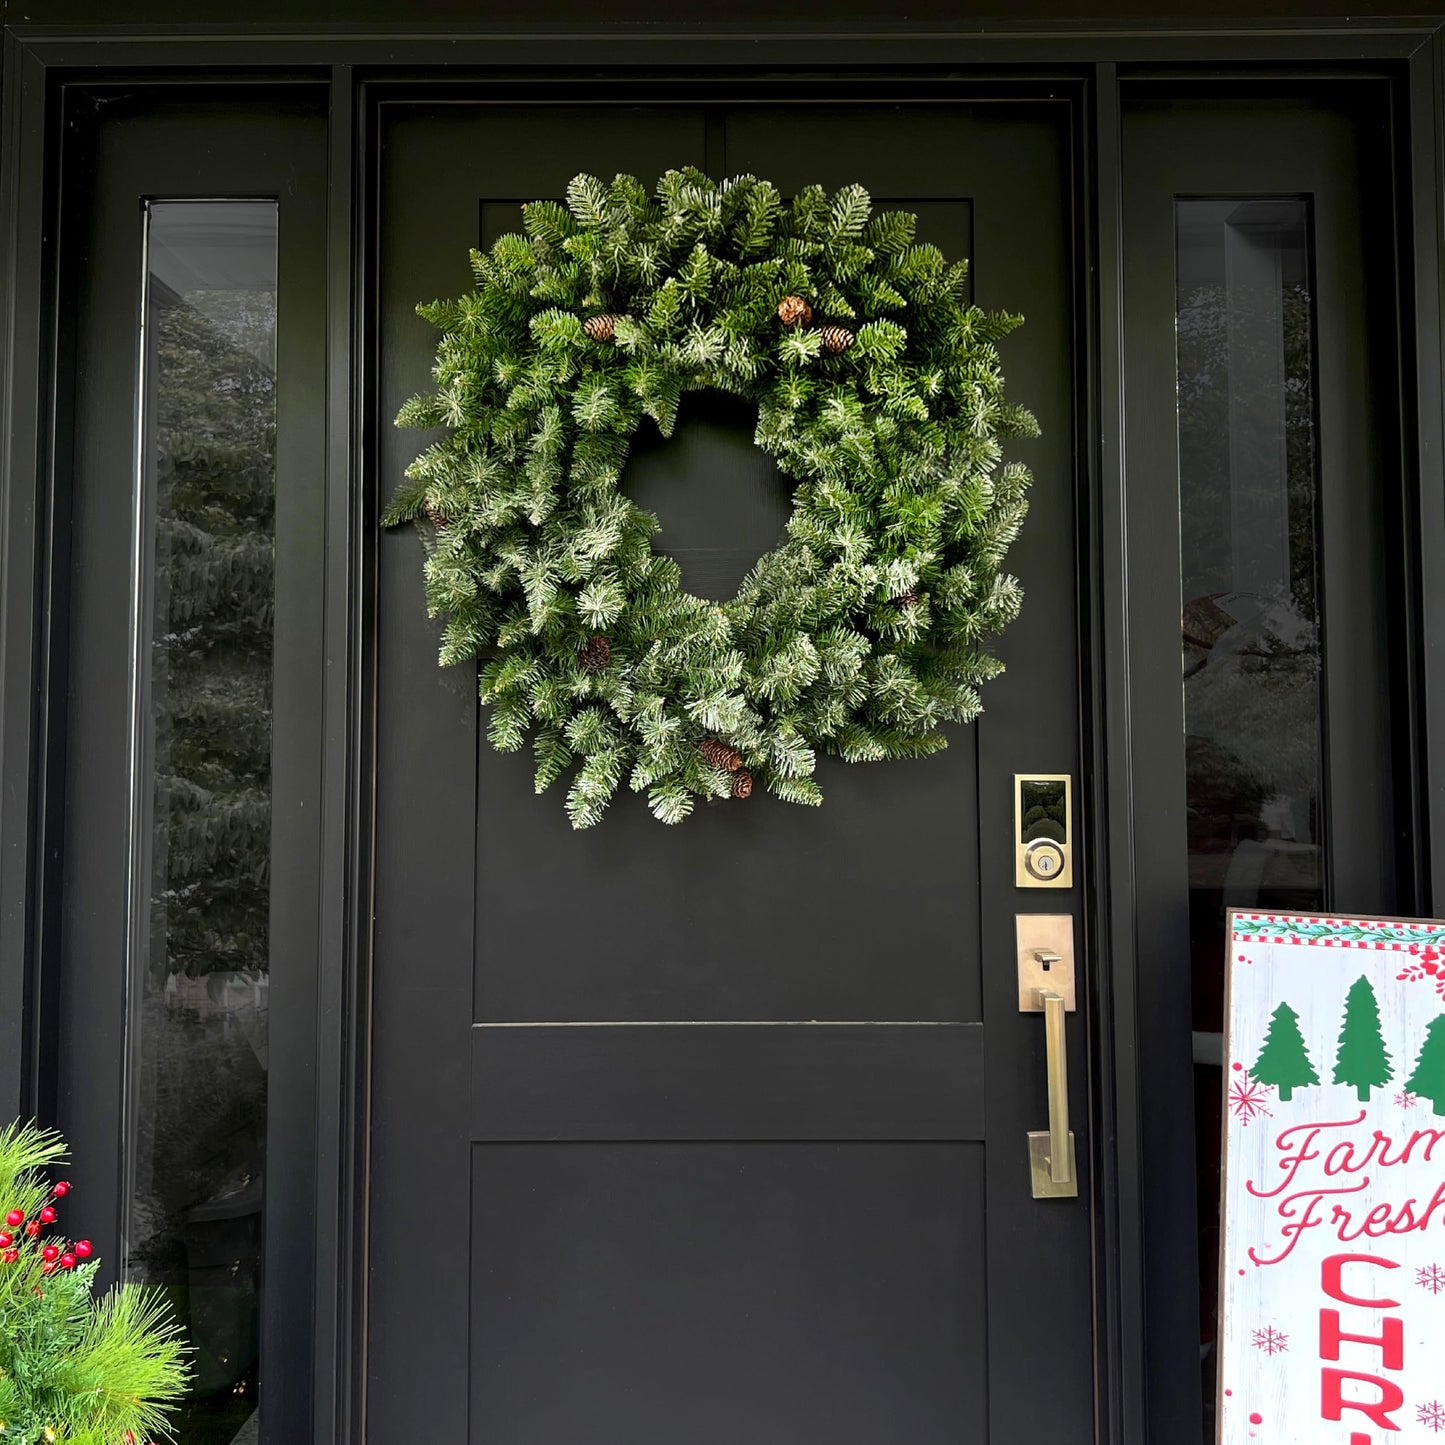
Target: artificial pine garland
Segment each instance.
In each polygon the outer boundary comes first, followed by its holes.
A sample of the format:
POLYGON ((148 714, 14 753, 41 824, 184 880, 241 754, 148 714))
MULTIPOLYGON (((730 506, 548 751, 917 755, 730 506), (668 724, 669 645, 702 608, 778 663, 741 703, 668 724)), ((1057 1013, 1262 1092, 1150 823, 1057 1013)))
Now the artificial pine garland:
POLYGON ((647 793, 655 817, 676 824, 703 798, 747 798, 756 781, 786 802, 820 803, 814 771, 819 750, 856 762, 915 756, 945 747, 941 723, 972 720, 981 709, 977 685, 1002 670, 982 644, 1017 614, 1021 589, 999 566, 1026 513, 1027 469, 1002 462, 1001 438, 1038 434, 1031 414, 1005 402, 996 342, 1023 319, 972 305, 966 266, 914 241, 913 215, 872 210, 863 187, 805 188, 786 204, 773 184, 745 175, 718 183, 687 168, 666 172, 651 196, 635 177, 573 179, 565 206, 544 200, 524 206, 524 229, 471 256, 476 289, 417 309, 441 331, 433 393, 407 402, 397 424, 452 429, 412 464, 384 519, 391 526, 426 516, 434 530, 425 567, 430 611, 446 618, 442 663, 482 656, 480 687, 497 750, 518 750, 532 734, 538 793, 577 764, 566 805, 574 827, 595 824, 621 784, 647 793), (682 392, 715 387, 758 405, 755 440, 797 484, 785 541, 758 561, 729 602, 708 601, 683 591, 677 563, 650 545, 660 523, 618 490, 631 439, 646 417, 670 435, 682 392))
POLYGON ((25 1123, 0 1128, 0 1382, 0 1439, 20 1445, 135 1445, 171 1436, 166 1426, 171 1408, 183 1394, 190 1375, 187 1353, 165 1300, 135 1284, 119 1284, 97 1301, 92 1294, 99 1263, 89 1240, 68 1241, 62 1233, 59 1212, 71 1189, 67 1181, 48 1183, 43 1174, 66 1156, 60 1136, 25 1123))

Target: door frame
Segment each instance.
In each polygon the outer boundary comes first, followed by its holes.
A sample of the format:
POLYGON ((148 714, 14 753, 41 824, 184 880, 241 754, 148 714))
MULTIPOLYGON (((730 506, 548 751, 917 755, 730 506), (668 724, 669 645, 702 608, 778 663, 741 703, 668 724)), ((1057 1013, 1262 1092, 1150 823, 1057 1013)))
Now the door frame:
MULTIPOLYGON (((376 361, 369 289, 375 196, 369 160, 375 104, 405 87, 567 98, 594 88, 663 87, 680 74, 745 93, 784 70, 757 60, 775 34, 741 27, 675 32, 624 24, 589 33, 558 26, 541 35, 478 26, 442 35, 419 27, 414 6, 396 26, 299 34, 188 25, 184 7, 159 0, 130 27, 7 25, 0 90, 0 338, 0 658, 0 1109, 49 1117, 54 1103, 54 771, 65 698, 51 695, 53 593, 65 551, 52 508, 66 420, 52 405, 67 343, 56 287, 60 136, 66 90, 120 79, 160 84, 306 77, 329 85, 330 159, 327 311, 324 762, 319 857, 321 886, 315 1306, 311 1337, 316 1442, 358 1439, 364 1381, 370 826, 374 540, 363 526, 377 481, 366 473, 376 361)), ((1141 497, 1125 492, 1120 117, 1130 83, 1179 76, 1221 84, 1245 74, 1288 82, 1322 77, 1387 85, 1394 119, 1405 532, 1415 540, 1395 557, 1408 589, 1401 629, 1413 797, 1414 907, 1425 914, 1445 907, 1445 796, 1426 759, 1445 756, 1445 648, 1432 655, 1425 639, 1445 633, 1445 579, 1424 567, 1425 539, 1445 539, 1441 225, 1445 44, 1439 18, 1413 22, 1153 28, 951 32, 928 26, 801 26, 806 63, 791 84, 881 84, 902 100, 940 86, 995 92, 1024 85, 1069 98, 1074 109, 1077 188, 1079 556, 1086 937, 1090 951, 1089 1052, 1094 1127, 1097 1435, 1109 1444, 1184 1438, 1173 1385, 1151 1369, 1149 1341, 1195 1341, 1194 1235, 1150 1255, 1151 1199, 1180 1166, 1173 1112, 1149 1084, 1167 1072, 1176 1042, 1142 1027, 1148 963, 1168 946, 1172 924, 1148 912, 1150 844, 1158 824, 1147 783, 1181 769, 1130 686, 1147 662, 1137 648, 1148 558, 1136 555, 1141 497)))

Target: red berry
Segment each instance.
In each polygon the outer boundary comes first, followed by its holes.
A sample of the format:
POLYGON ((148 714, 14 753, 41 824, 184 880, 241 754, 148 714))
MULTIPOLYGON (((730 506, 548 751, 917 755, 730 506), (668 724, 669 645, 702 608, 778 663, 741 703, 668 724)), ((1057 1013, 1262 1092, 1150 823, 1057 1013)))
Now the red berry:
POLYGON ((69 1270, 76 1268, 77 1260, 75 1254, 69 1251, 67 1251, 60 1256, 60 1264, 63 1269, 69 1270))
POLYGON ((19 1250, 12 1247, 4 1250, 0 1257, 6 1263, 14 1263, 18 1260, 19 1250))
POLYGON ((55 1262, 46 1262, 42 1264, 42 1273, 46 1275, 52 1274, 56 1267, 55 1262))
POLYGON ((27 1236, 33 1238, 39 1235, 42 1227, 39 1221, 33 1220, 26 1225, 25 1230, 27 1236))
POLYGON ((13 1241, 12 1236, 7 1232, 0 1231, 0 1249, 9 1248, 13 1241))
POLYGON ((11 1209, 6 1216, 6 1223, 13 1228, 24 1223, 25 1219, 24 1213, 20 1210, 16 1209, 11 1209))
POLYGON ((63 1198, 70 1190, 71 1186, 69 1182, 65 1181, 60 1181, 55 1184, 53 1191, 54 1196, 58 1198, 63 1198))
POLYGON ((74 1250, 78 1257, 83 1260, 90 1258, 93 1252, 93 1246, 90 1240, 79 1240, 74 1246, 74 1250))
POLYGON ((53 1206, 45 1205, 39 1212, 38 1217, 43 1224, 49 1224, 54 1222, 58 1216, 53 1206))
POLYGON ((44 1247, 42 1251, 42 1256, 45 1261, 53 1261, 60 1257, 61 1252, 59 1248, 53 1244, 49 1244, 44 1247))

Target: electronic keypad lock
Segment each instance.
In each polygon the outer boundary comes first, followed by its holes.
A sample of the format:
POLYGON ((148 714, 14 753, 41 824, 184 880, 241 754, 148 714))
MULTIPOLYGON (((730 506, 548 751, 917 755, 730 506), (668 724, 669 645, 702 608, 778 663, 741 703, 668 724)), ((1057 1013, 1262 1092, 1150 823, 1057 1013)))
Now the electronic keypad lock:
POLYGON ((1023 888, 1069 888, 1073 882, 1071 776, 1066 775, 1015 775, 1016 886, 1023 888))

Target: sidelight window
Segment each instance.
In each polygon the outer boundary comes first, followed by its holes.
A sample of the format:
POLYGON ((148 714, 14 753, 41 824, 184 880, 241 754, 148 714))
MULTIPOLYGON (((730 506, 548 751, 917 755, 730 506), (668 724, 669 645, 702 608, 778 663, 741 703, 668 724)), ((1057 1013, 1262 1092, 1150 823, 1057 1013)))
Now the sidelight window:
POLYGON ((1315 329, 1309 202, 1300 197, 1179 199, 1176 203, 1176 322, 1182 595, 1182 646, 1202 1296, 1201 1351, 1206 1409, 1214 1399, 1225 911, 1229 905, 1312 912, 1325 908, 1324 761, 1315 329))
POLYGON ((276 395, 277 205, 272 201, 157 201, 147 207, 136 580, 132 896, 123 1254, 126 1274, 165 1290, 193 1349, 193 1393, 177 1423, 181 1445, 222 1445, 254 1438, 258 1367, 267 1107, 276 395))

